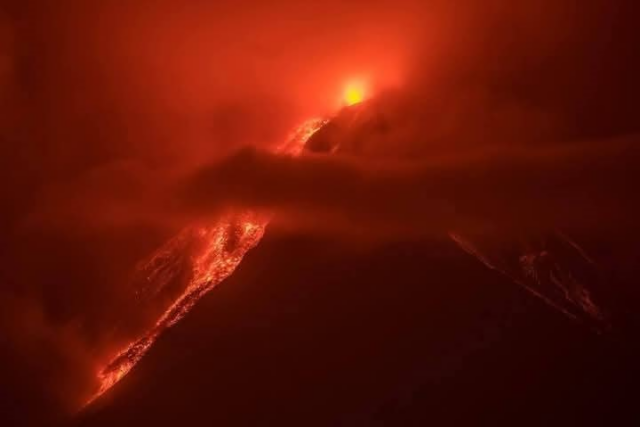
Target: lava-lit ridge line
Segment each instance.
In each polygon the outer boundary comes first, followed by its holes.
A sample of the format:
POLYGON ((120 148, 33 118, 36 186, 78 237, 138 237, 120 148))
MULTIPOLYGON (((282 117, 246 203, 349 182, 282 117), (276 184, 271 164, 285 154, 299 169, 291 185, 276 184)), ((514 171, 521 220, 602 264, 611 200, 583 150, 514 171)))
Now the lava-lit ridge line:
MULTIPOLYGON (((510 271, 509 267, 493 260, 468 239, 451 231, 448 236, 463 250, 477 259, 487 267, 500 273, 524 288, 529 292, 540 299, 553 308, 576 321, 583 321, 587 318, 591 321, 595 321, 594 329, 598 332, 607 328, 608 323, 605 315, 593 300, 590 291, 576 280, 571 272, 562 268, 561 264, 554 262, 554 268, 546 273, 550 282, 554 285, 556 290, 562 293, 562 298, 554 300, 553 295, 547 295, 541 290, 536 289, 535 284, 539 285, 543 282, 539 278, 537 269, 534 264, 530 264, 529 268, 535 279, 531 284, 526 277, 519 277, 517 272, 510 271)), ((558 237, 577 252, 583 260, 592 265, 596 265, 593 261, 580 246, 561 231, 555 231, 558 237)), ((533 256, 525 254, 520 257, 520 261, 530 261, 533 256)))
MULTIPOLYGON (((190 260, 192 272, 189 283, 184 290, 159 318, 153 327, 137 339, 129 343, 114 356, 97 374, 99 388, 88 400, 85 406, 96 400, 126 376, 137 363, 143 358, 160 334, 180 321, 194 306, 201 297, 232 274, 242 260, 245 254, 259 243, 270 220, 270 215, 247 211, 241 213, 227 215, 208 227, 189 228, 163 246, 150 257, 149 263, 157 263, 161 265, 142 265, 141 270, 161 271, 173 252, 185 249, 181 242, 185 239, 197 239, 202 243, 190 260)), ((306 142, 326 121, 319 119, 311 119, 300 125, 288 140, 275 150, 277 153, 296 156, 302 151, 306 142)), ((162 280, 165 284, 169 279, 163 276, 162 280)))

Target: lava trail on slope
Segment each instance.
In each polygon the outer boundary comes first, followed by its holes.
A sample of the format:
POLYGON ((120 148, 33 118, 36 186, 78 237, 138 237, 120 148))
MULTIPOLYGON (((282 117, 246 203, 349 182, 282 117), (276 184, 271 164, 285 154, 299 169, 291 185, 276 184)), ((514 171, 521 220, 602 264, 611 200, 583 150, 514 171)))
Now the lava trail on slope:
POLYGON ((599 275, 597 265, 578 244, 561 231, 555 231, 543 235, 504 242, 490 237, 472 238, 451 232, 450 237, 463 250, 477 259, 489 268, 504 275, 547 304, 570 318, 589 326, 594 330, 600 332, 610 328, 607 317, 604 312, 595 301, 594 292, 598 287, 599 275))
MULTIPOLYGON (((97 374, 99 389, 87 400, 87 405, 99 398, 127 375, 136 364, 141 360, 156 340, 164 331, 177 323, 193 308, 200 298, 232 274, 242 260, 245 254, 259 243, 270 220, 270 215, 249 211, 225 215, 209 226, 187 228, 160 248, 138 267, 138 272, 143 276, 142 283, 136 291, 138 298, 151 301, 163 296, 163 290, 185 273, 188 281, 183 290, 158 319, 153 327, 119 351, 97 374)), ((308 139, 326 123, 323 119, 312 119, 303 123, 275 152, 285 155, 298 155, 303 149, 308 139)))

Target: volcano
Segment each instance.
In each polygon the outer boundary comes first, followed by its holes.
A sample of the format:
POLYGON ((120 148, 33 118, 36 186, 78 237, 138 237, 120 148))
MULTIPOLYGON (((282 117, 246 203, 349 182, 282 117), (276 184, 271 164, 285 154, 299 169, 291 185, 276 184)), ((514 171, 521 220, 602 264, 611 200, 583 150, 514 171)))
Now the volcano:
MULTIPOLYGON (((91 406, 76 421, 83 426, 143 423, 169 425, 207 422, 229 425, 283 424, 290 425, 421 425, 426 422, 469 424, 520 420, 527 413, 526 426, 582 420, 601 422, 627 410, 628 401, 602 402, 597 389, 627 386, 634 355, 617 340, 625 326, 612 323, 620 309, 606 293, 606 268, 579 243, 558 228, 541 232, 474 236, 452 230, 440 238, 399 239, 376 246, 345 245, 322 236, 301 236, 267 230, 264 241, 258 245, 269 219, 241 218, 224 222, 225 246, 217 256, 196 249, 190 262, 197 291, 190 293, 190 285, 149 332, 114 358, 101 374, 103 383, 91 406), (233 258, 233 266, 221 273, 218 261, 222 253, 233 258)), ((384 113, 374 101, 347 107, 329 121, 319 121, 300 140, 313 155, 367 155, 367 137, 389 131, 384 113)), ((191 230, 171 241, 143 264, 144 279, 140 294, 155 299, 178 274, 186 247, 208 247, 217 237, 215 226, 209 230, 191 230)))

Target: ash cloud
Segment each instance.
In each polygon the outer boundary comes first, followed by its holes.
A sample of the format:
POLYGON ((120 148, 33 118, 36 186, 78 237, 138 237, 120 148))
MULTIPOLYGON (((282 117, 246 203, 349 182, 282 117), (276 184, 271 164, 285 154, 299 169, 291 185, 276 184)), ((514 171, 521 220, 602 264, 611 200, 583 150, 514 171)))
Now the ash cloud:
POLYGON ((400 90, 382 91, 363 114, 372 115, 335 136, 343 145, 349 144, 358 155, 347 159, 308 157, 298 160, 280 159, 249 149, 202 170, 186 186, 186 204, 209 214, 230 205, 275 209, 290 217, 286 222, 313 229, 335 226, 343 231, 362 227, 365 235, 374 230, 432 234, 459 227, 483 230, 500 223, 505 229, 563 227, 605 235, 614 227, 632 226, 637 208, 629 183, 636 179, 638 125, 637 100, 640 94, 634 74, 639 68, 633 59, 633 5, 629 2, 577 4, 573 2, 524 3, 518 5, 496 2, 468 2, 460 9, 443 4, 432 4, 437 28, 413 60, 408 79, 400 90))

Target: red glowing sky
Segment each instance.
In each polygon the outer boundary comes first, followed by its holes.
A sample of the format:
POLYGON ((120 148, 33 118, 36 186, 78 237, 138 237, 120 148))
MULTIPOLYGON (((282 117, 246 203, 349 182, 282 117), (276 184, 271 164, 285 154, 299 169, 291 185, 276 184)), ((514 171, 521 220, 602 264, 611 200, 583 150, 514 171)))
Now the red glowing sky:
MULTIPOLYGON (((637 175, 634 155, 639 130, 636 1, 510 0, 421 0, 231 1, 9 0, 0 10, 0 192, 6 202, 0 214, 0 336, 7 337, 0 359, 15 405, 7 417, 38 425, 53 414, 66 416, 95 389, 95 369, 157 320, 163 305, 142 307, 131 291, 137 265, 186 227, 236 209, 263 209, 276 216, 264 243, 235 280, 238 291, 222 291, 223 301, 207 300, 217 311, 175 333, 124 391, 135 395, 141 378, 161 381, 162 360, 188 360, 188 368, 210 363, 221 341, 231 350, 220 358, 227 363, 246 357, 247 373, 257 366, 250 354, 263 354, 272 337, 290 352, 265 358, 275 370, 284 372, 307 336, 320 336, 324 344, 310 352, 297 374, 282 379, 294 383, 319 365, 316 381, 332 377, 338 384, 318 391, 346 390, 336 378, 349 377, 349 352, 337 356, 332 350, 350 345, 354 355, 363 378, 388 377, 382 395, 395 387, 409 392, 423 365, 416 362, 411 372, 400 369, 427 324, 441 326, 464 300, 468 323, 483 322, 494 305, 472 284, 500 281, 454 253, 438 239, 454 225, 487 231, 486 217, 503 226, 541 228, 560 223, 585 234, 620 277, 633 277, 632 254, 617 258, 599 238, 632 247, 637 206, 629 182, 637 175), (311 117, 328 118, 365 100, 366 107, 335 121, 319 144, 337 138, 353 151, 334 156, 307 153, 295 160, 272 154, 292 130, 311 117), (259 330, 247 344, 237 342, 232 320, 259 330), (264 327, 256 308, 271 314, 275 328, 264 327), (204 353, 180 351, 182 338, 204 353), (267 291, 279 283, 285 283, 274 299, 267 291), (298 314, 314 335, 297 328, 298 314), (378 335, 398 344, 376 346, 378 335), (370 282, 377 284, 370 299, 364 297, 370 282), (317 236, 334 241, 314 246, 317 236), (344 317, 331 324, 333 309, 344 317), (351 337, 340 328, 344 324, 354 329, 351 337), (289 234, 311 240, 290 242, 289 234), (403 307, 412 307, 411 318, 404 317, 403 307), (386 331, 385 318, 398 327, 386 331)), ((536 305, 532 317, 515 323, 540 339, 558 331, 557 343, 581 344, 573 329, 536 305)), ((537 345, 518 341, 525 334, 511 328, 504 349, 504 366, 530 366, 525 351, 510 365, 508 348, 537 349, 537 345)), ((491 291, 506 316, 526 316, 510 312, 510 300, 517 300, 526 314, 532 304, 507 286, 491 291)), ((167 382, 188 387, 187 377, 209 382, 226 368, 209 366, 202 375, 184 376, 179 368, 167 382)), ((453 324, 430 333, 461 334, 454 351, 473 341, 453 324)), ((530 373, 540 373, 548 360, 566 360, 555 345, 530 373)), ((260 407, 262 396, 242 406, 227 393, 215 390, 214 397, 244 407, 260 407)), ((347 401, 366 388, 363 382, 338 397, 347 401)), ((471 379, 463 384, 471 394, 484 394, 471 379)), ((150 391, 141 406, 152 407, 157 396, 150 391)), ((459 369, 448 358, 441 368, 450 373, 459 369)), ((295 402, 298 392, 278 390, 295 402)), ((180 291, 167 285, 168 300, 180 291)), ((261 378, 273 381, 266 367, 261 378)), ((203 411, 193 419, 208 419, 203 411)))

